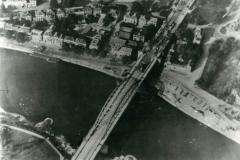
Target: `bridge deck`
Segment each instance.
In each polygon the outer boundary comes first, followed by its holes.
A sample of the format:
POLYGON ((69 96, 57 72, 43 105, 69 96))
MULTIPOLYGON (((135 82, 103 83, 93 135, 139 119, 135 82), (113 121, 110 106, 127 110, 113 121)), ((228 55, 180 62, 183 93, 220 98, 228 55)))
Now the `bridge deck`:
POLYGON ((119 86, 113 91, 104 105, 97 119, 87 135, 81 144, 76 153, 72 158, 72 160, 93 160, 110 134, 116 124, 130 102, 140 86, 160 57, 168 43, 170 39, 171 34, 174 33, 181 23, 188 12, 188 10, 193 4, 195 0, 176 0, 180 6, 181 10, 179 12, 175 11, 171 11, 173 12, 168 19, 168 22, 164 26, 160 28, 156 35, 155 41, 157 41, 151 51, 148 55, 154 55, 151 60, 147 67, 143 72, 138 69, 141 64, 141 60, 147 55, 144 55, 139 61, 130 73, 131 73, 130 77, 122 82, 120 86, 119 86))

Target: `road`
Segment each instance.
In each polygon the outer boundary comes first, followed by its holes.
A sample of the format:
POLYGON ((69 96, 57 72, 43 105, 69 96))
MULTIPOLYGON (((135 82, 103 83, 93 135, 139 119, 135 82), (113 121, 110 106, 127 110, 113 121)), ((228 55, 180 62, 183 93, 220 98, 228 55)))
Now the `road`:
POLYGON ((97 119, 75 154, 72 158, 72 160, 93 160, 110 134, 116 124, 133 97, 144 80, 153 67, 159 59, 163 55, 163 51, 169 43, 173 33, 174 33, 188 13, 190 8, 196 0, 176 0, 177 6, 175 10, 173 10, 167 20, 159 30, 155 36, 152 48, 150 52, 145 54, 133 68, 128 78, 124 80, 120 86, 119 86, 113 91, 103 107, 97 119), (149 56, 149 55, 153 56, 148 65, 144 70, 140 70, 144 57, 149 56))

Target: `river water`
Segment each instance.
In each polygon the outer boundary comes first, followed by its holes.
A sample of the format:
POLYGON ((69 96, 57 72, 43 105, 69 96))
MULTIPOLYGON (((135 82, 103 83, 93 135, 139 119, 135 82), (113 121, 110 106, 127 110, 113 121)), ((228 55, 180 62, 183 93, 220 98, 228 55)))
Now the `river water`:
MULTIPOLYGON (((37 123, 47 117, 54 119, 53 130, 56 134, 64 135, 74 148, 76 147, 91 126, 105 101, 116 84, 114 79, 100 73, 93 71, 74 65, 61 62, 55 63, 50 63, 44 60, 28 56, 15 51, 8 51, 0 49, 0 106, 7 111, 22 114, 30 120, 37 123)), ((134 154, 138 159, 145 160, 240 160, 240 145, 226 138, 179 111, 172 106, 150 92, 146 92, 137 94, 110 136, 106 143, 109 147, 109 153, 106 155, 101 155, 98 157, 111 157, 123 154, 134 154)))

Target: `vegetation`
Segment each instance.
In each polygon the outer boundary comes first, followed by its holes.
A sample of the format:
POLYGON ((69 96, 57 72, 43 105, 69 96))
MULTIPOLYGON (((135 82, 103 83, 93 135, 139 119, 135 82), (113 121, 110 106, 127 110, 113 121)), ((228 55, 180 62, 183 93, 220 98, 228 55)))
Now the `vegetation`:
POLYGON ((201 77, 197 82, 201 87, 205 89, 209 92, 231 104, 234 104, 235 102, 236 95, 232 94, 235 92, 239 94, 240 90, 239 67, 240 58, 239 53, 239 41, 238 41, 233 38, 229 38, 226 40, 221 39, 214 42, 214 44, 210 47, 209 52, 209 57, 203 73, 201 77))
POLYGON ((175 52, 172 55, 170 61, 175 64, 179 64, 184 65, 190 64, 190 65, 193 71, 196 67, 199 61, 202 56, 203 52, 202 45, 193 44, 193 40, 194 36, 192 31, 190 30, 184 30, 184 32, 179 33, 178 38, 180 39, 184 39, 183 44, 176 44, 175 49, 174 47, 175 52), (184 44, 185 43, 187 44, 184 44))
POLYGON ((202 1, 197 1, 197 8, 192 12, 191 17, 191 22, 194 23, 202 25, 202 24, 206 24, 211 23, 218 22, 222 20, 222 16, 224 15, 226 11, 226 7, 231 3, 231 0, 221 0, 223 1, 215 0, 200 0, 202 1))

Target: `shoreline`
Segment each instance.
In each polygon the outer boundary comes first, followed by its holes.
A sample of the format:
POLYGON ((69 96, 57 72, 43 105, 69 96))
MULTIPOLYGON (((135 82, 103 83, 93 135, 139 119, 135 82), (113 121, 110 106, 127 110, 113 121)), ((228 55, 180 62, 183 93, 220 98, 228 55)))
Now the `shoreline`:
MULTIPOLYGON (((196 120, 200 122, 224 136, 239 144, 240 144, 240 122, 234 119, 230 119, 217 107, 220 107, 221 103, 214 100, 211 101, 201 94, 190 88, 177 79, 173 79, 170 75, 169 77, 166 73, 162 75, 160 80, 164 86, 164 90, 163 93, 158 92, 158 96, 162 98, 167 102, 179 110, 196 120)), ((158 89, 158 84, 154 86, 158 89)))
MULTIPOLYGON (((64 156, 62 154, 49 139, 45 137, 39 133, 36 132, 31 130, 27 129, 17 126, 16 126, 13 124, 9 124, 1 122, 0 123, 0 127, 6 127, 11 129, 14 130, 27 134, 40 139, 44 140, 59 156, 59 159, 62 160, 64 160, 64 156)), ((1 113, 1 112, 7 115, 4 116, 8 116, 9 115, 14 117, 19 116, 20 118, 24 118, 24 120, 27 121, 23 123, 28 123, 26 118, 21 115, 15 113, 7 112, 2 109, 0 112, 1 113)), ((18 122, 22 122, 21 120, 18 122)), ((1 118, 1 115, 0 116, 1 118)))
MULTIPOLYGON (((77 58, 54 54, 52 53, 46 54, 39 52, 33 50, 33 49, 26 47, 14 44, 7 43, 6 41, 12 42, 11 41, 5 38, 4 39, 0 39, 0 48, 5 49, 17 51, 21 52, 28 55, 29 56, 40 58, 45 60, 51 63, 52 62, 48 60, 51 58, 55 59, 57 61, 62 61, 68 63, 70 63, 76 65, 93 70, 104 74, 108 76, 113 77, 118 79, 122 79, 125 77, 121 76, 121 72, 116 73, 113 69, 114 69, 113 66, 108 65, 100 62, 94 62, 93 59, 91 64, 91 60, 77 58)), ((115 69, 118 67, 116 64, 115 69)))

